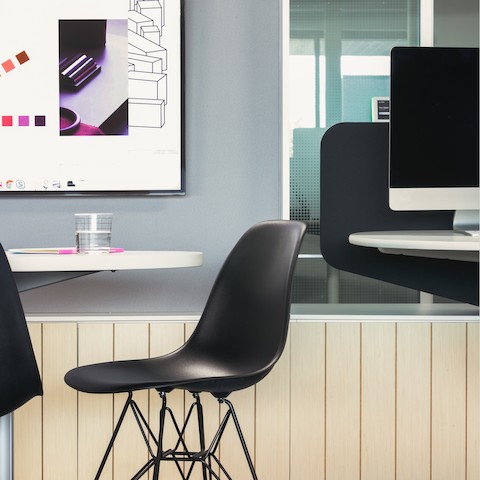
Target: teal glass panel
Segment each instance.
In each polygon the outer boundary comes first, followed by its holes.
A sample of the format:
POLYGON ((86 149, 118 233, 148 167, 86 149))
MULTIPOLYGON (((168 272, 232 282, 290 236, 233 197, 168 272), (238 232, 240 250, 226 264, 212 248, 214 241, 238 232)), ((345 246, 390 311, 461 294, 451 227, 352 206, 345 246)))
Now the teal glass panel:
POLYGON ((372 122, 372 97, 389 97, 389 57, 392 47, 400 45, 419 45, 420 0, 290 0, 290 22, 288 95, 290 155, 290 217, 307 222, 308 230, 296 271, 293 292, 293 303, 409 303, 418 301, 418 292, 343 272, 333 272, 322 259, 319 245, 320 185, 319 171, 320 143, 324 132, 331 126, 340 122, 372 122))

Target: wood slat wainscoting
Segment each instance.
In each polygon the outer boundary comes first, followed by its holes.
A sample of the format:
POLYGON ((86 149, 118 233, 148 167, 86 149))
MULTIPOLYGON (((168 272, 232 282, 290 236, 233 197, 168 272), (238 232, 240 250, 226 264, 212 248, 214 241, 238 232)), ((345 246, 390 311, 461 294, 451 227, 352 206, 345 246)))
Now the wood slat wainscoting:
MULTIPOLYGON (((256 386, 231 395, 261 480, 478 480, 480 476, 480 434, 479 323, 333 322, 292 322, 285 352, 271 374, 256 386)), ((64 372, 76 366, 94 362, 160 355, 178 348, 190 334, 195 324, 187 322, 136 322, 132 323, 32 322, 29 327, 44 385, 44 396, 33 399, 14 413, 14 479, 20 480, 92 480, 124 400, 125 396, 79 394, 63 383, 64 372)), ((135 425, 130 421, 124 427, 102 477, 106 480, 127 480, 145 460, 148 454, 135 425)), ((219 454, 235 480, 247 480, 249 475, 234 429, 228 429, 219 454)), ((139 392, 134 396, 156 430, 159 400, 155 392, 139 392)), ((211 434, 218 425, 223 408, 212 397, 204 396, 205 430, 211 434)), ((171 392, 168 401, 178 415, 183 416, 191 397, 180 392, 171 392)), ((179 478, 174 465, 168 465, 160 474, 163 480, 179 478)), ((187 433, 187 439, 194 445, 197 438, 187 433)), ((194 480, 201 479, 200 468, 196 469, 194 480)))

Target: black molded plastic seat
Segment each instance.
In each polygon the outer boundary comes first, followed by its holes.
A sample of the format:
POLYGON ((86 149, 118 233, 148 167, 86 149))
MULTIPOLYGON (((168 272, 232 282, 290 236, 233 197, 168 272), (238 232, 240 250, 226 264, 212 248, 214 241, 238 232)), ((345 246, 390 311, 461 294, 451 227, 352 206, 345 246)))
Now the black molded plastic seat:
MULTIPOLYGON (((241 238, 228 256, 217 277, 198 325, 187 342, 176 351, 156 358, 110 362, 79 367, 68 372, 65 377, 66 383, 77 390, 92 393, 107 393, 130 392, 141 389, 157 389, 164 400, 161 414, 164 418, 167 411, 165 393, 176 388, 187 390, 195 394, 194 406, 199 406, 199 392, 209 392, 229 406, 227 418, 232 415, 237 425, 236 417, 230 402, 224 400, 229 393, 252 386, 268 374, 282 354, 288 332, 291 288, 294 270, 305 227, 304 223, 291 221, 268 221, 253 226, 241 238)), ((162 451, 163 425, 156 442, 158 453, 134 478, 138 478, 155 464, 154 480, 158 475, 160 461, 167 460, 181 461, 202 462, 204 478, 208 475, 218 478, 211 468, 212 459, 217 462, 224 473, 230 478, 214 455, 219 439, 205 452, 189 452, 181 438, 175 447, 182 446, 186 449, 180 453, 177 448, 162 451)), ((238 424, 237 428, 253 477, 256 476, 238 424)), ((204 433, 200 430, 200 444, 204 444, 204 433)), ((184 432, 177 429, 180 439, 184 432)))
POLYGON ((0 416, 10 413, 37 395, 42 395, 42 385, 23 311, 16 284, 2 245, 0 245, 0 379, 0 416))

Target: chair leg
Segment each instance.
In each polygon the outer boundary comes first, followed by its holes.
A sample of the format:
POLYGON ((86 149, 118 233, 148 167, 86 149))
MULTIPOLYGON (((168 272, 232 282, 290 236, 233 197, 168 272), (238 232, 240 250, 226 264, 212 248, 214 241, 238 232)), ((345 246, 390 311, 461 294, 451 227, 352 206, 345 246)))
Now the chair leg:
MULTIPOLYGON (((197 409, 197 413, 199 436, 200 452, 205 452, 205 433, 204 426, 203 407, 200 401, 200 397, 198 393, 195 393, 194 396, 197 409)), ((203 480, 207 480, 207 469, 206 465, 202 463, 203 480)), ((210 469, 209 480, 213 479, 212 478, 211 471, 211 464, 209 461, 210 469)))
POLYGON ((248 450, 245 439, 242 432, 239 421, 232 403, 228 400, 224 398, 219 398, 218 401, 220 404, 224 403, 228 406, 227 411, 208 450, 207 449, 206 456, 210 459, 214 459, 219 467, 229 480, 232 479, 216 455, 216 452, 218 448, 229 419, 232 418, 246 459, 252 476, 252 480, 258 480, 255 470, 254 465, 248 450))
POLYGON ((253 480, 258 480, 252 460, 247 447, 246 442, 243 435, 238 418, 235 412, 233 405, 228 399, 222 399, 218 402, 223 403, 222 402, 227 404, 230 411, 241 443, 253 480))
POLYGON ((180 428, 171 409, 167 405, 166 392, 159 392, 162 402, 159 420, 159 433, 157 439, 145 419, 130 392, 121 413, 95 478, 95 480, 99 480, 128 409, 131 408, 149 452, 150 458, 131 479, 138 480, 153 467, 153 473, 152 480, 159 480, 161 461, 170 461, 175 463, 182 480, 189 480, 192 474, 193 468, 196 463, 201 463, 203 480, 221 480, 212 465, 212 459, 219 469, 221 474, 228 480, 233 480, 220 461, 216 453, 229 420, 232 418, 246 459, 253 479, 258 480, 239 422, 232 403, 224 398, 217 399, 220 404, 224 403, 227 407, 227 411, 221 423, 208 448, 206 448, 203 409, 198 393, 193 394, 194 400, 185 418, 182 428, 180 428), (199 452, 189 451, 184 437, 194 409, 197 410, 198 431, 200 448, 199 452), (164 434, 167 412, 176 432, 177 440, 173 448, 164 450, 164 434), (182 461, 190 464, 189 468, 184 472, 181 465, 182 461), (153 451, 148 438, 156 444, 156 452, 153 451))
POLYGON ((101 474, 105 466, 107 460, 119 431, 125 417, 126 413, 128 409, 131 404, 133 395, 132 392, 129 392, 127 400, 123 408, 120 416, 109 443, 106 451, 102 460, 99 468, 95 477, 95 480, 99 480, 101 474))
POLYGON ((154 474, 151 480, 159 480, 155 476, 160 470, 161 461, 173 461, 176 465, 182 480, 190 480, 196 462, 202 464, 202 476, 203 480, 220 480, 220 477, 212 470, 210 458, 206 455, 205 444, 205 434, 203 412, 203 407, 200 400, 200 395, 196 393, 193 394, 194 400, 190 407, 184 420, 182 428, 180 428, 171 409, 167 407, 166 395, 161 392, 158 392, 162 398, 162 408, 160 414, 160 429, 158 439, 158 452, 156 456, 154 474), (190 451, 185 440, 185 434, 193 413, 196 409, 198 426, 199 451, 190 451), (163 450, 164 444, 163 437, 167 411, 177 435, 177 440, 173 448, 163 450), (181 466, 182 461, 190 464, 183 473, 181 466))
POLYGON ((149 470, 154 466, 155 460, 155 455, 150 444, 148 435, 156 445, 158 443, 146 420, 135 401, 133 399, 133 392, 129 392, 128 396, 119 418, 100 465, 95 477, 95 480, 99 480, 111 451, 127 412, 129 408, 131 409, 149 453, 150 458, 145 465, 141 467, 131 480, 138 480, 149 470))
MULTIPOLYGON (((195 400, 190 407, 181 430, 172 411, 167 405, 167 399, 166 392, 158 391, 162 401, 162 406, 160 412, 159 431, 157 443, 157 453, 153 461, 154 469, 152 480, 157 480, 160 472, 161 461, 174 461, 180 476, 184 480, 188 480, 191 475, 195 461, 193 459, 197 453, 189 451, 185 441, 185 433, 190 421, 194 409, 200 407, 199 422, 203 432, 203 413, 199 397, 194 395, 195 400), (164 439, 163 439, 167 413, 169 414, 170 420, 176 432, 177 440, 173 447, 164 451, 164 439), (191 466, 185 475, 180 464, 185 461, 191 461, 191 466)), ((201 433, 200 439, 203 437, 201 433)), ((207 480, 205 476, 203 480, 207 480)))
POLYGON ((192 473, 195 463, 200 462, 202 466, 203 480, 207 480, 207 472, 208 474, 208 480, 220 480, 220 476, 215 471, 212 465, 213 460, 227 480, 233 480, 227 471, 216 454, 228 422, 232 418, 253 480, 258 480, 255 470, 254 465, 248 450, 233 404, 228 400, 224 398, 218 399, 219 403, 225 403, 227 406, 227 411, 221 423, 208 448, 205 450, 205 436, 203 414, 203 408, 200 401, 200 395, 194 394, 195 401, 193 402, 187 415, 182 429, 180 430, 171 411, 169 411, 179 439, 173 449, 167 450, 158 461, 176 461, 177 465, 179 461, 191 462, 190 466, 185 474, 180 472, 182 480, 188 480, 192 473), (197 411, 200 448, 199 452, 191 452, 188 450, 184 440, 184 435, 194 407, 197 411), (184 450, 179 450, 180 442, 184 450))
POLYGON ((163 449, 163 435, 164 431, 165 419, 167 408, 166 396, 165 392, 159 392, 160 396, 162 400, 162 406, 160 411, 159 426, 158 445, 157 450, 157 454, 154 460, 154 470, 152 480, 158 480, 159 475, 160 471, 160 463, 162 455, 163 449))

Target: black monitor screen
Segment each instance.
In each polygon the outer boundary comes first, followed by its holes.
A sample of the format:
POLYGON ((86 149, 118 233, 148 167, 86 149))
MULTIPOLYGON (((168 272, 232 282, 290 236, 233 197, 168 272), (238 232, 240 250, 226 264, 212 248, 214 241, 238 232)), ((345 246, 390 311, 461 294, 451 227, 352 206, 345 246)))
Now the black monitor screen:
POLYGON ((391 59, 391 74, 390 161, 390 186, 395 187, 475 187, 479 185, 479 56, 477 48, 403 47, 397 47, 392 50, 391 59))

